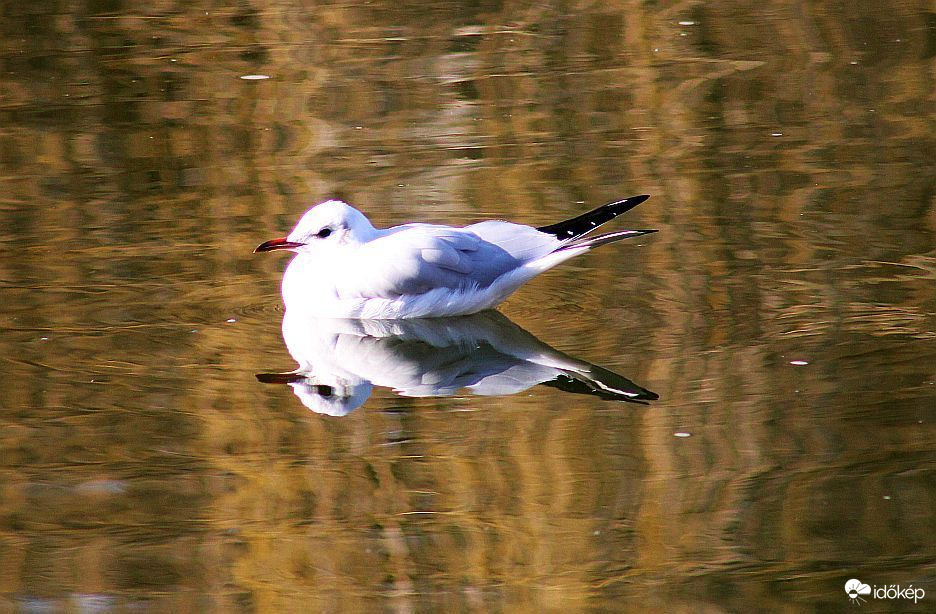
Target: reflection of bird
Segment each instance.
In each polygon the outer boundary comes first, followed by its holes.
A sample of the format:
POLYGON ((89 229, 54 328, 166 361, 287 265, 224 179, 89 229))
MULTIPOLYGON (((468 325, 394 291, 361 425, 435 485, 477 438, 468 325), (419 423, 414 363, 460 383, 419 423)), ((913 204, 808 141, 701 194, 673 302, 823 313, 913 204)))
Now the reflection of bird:
POLYGON ((538 228, 502 221, 485 221, 462 228, 427 224, 410 224, 377 230, 360 211, 340 201, 328 201, 310 209, 287 237, 266 241, 254 251, 290 250, 296 253, 283 276, 282 291, 287 308, 296 306, 322 317, 393 318, 436 317, 469 314, 495 307, 530 279, 570 258, 607 243, 655 232, 651 230, 623 230, 586 238, 597 227, 640 204, 650 196, 642 195, 611 203, 569 220, 538 228))
POLYGON ((463 389, 482 396, 515 394, 538 384, 545 384, 571 392, 589 394, 608 400, 642 402, 658 399, 657 395, 610 371, 564 354, 545 344, 498 312, 491 311, 471 316, 440 319, 380 320, 316 319, 296 310, 287 310, 283 322, 283 333, 287 348, 299 365, 295 372, 257 375, 261 382, 289 384, 304 405, 316 412, 339 416, 344 415, 366 402, 374 385, 391 388, 405 397, 450 396, 463 389))

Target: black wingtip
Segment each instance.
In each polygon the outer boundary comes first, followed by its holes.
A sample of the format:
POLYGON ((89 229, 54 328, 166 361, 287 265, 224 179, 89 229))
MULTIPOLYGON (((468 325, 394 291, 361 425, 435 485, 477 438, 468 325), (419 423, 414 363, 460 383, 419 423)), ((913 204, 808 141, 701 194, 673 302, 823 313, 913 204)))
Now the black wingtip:
POLYGON ((643 194, 608 203, 598 208, 573 218, 549 225, 538 227, 537 230, 553 235, 562 240, 568 241, 576 239, 589 233, 598 227, 637 206, 651 197, 647 194, 643 194))
POLYGON ((611 209, 617 211, 616 215, 628 211, 649 199, 652 196, 648 194, 642 194, 610 202, 595 210, 592 212, 596 212, 600 210, 611 209))
POLYGON ((630 229, 621 231, 607 233, 595 236, 587 237, 568 241, 557 249, 556 251, 585 248, 594 248, 621 240, 630 239, 658 232, 654 229, 648 229, 642 230, 630 229))
POLYGON ((635 206, 638 205, 647 200, 652 196, 648 194, 644 194, 642 195, 638 195, 624 200, 633 202, 635 206))
POLYGON ((652 196, 648 194, 642 194, 626 198, 606 204, 605 206, 616 206, 624 204, 628 204, 631 208, 636 206, 644 202, 652 196))

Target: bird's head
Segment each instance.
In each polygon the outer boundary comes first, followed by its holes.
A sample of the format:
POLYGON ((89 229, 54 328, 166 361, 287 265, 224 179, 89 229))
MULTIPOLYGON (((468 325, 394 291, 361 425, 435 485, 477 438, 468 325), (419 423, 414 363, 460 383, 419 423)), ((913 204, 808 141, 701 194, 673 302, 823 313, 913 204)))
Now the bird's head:
POLYGON ((278 250, 289 250, 299 253, 326 254, 339 246, 366 242, 373 238, 377 231, 364 214, 344 202, 336 200, 329 200, 313 207, 305 213, 287 237, 273 239, 258 246, 253 252, 264 252, 278 250))

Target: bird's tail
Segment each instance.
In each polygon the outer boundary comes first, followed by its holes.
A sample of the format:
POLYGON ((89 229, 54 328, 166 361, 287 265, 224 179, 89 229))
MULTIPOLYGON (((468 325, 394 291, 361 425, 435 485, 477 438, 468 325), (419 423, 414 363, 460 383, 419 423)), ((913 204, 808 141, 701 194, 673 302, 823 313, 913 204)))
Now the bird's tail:
MULTIPOLYGON (((490 295, 502 301, 519 287, 534 277, 573 257, 584 253, 595 247, 616 241, 656 232, 656 230, 623 230, 600 235, 589 238, 583 238, 599 226, 638 205, 648 199, 650 195, 640 195, 610 203, 574 218, 554 224, 537 228, 538 231, 554 235, 561 242, 549 252, 530 261, 508 273, 500 276, 492 286, 490 295)), ((491 306, 498 304, 492 301, 491 306)))
MULTIPOLYGON (((591 232, 605 223, 630 210, 648 199, 650 195, 638 195, 604 205, 594 210, 570 219, 553 224, 536 228, 541 232, 551 234, 562 241, 573 241, 591 232)), ((645 235, 648 231, 635 231, 645 235)), ((621 239, 629 237, 621 236, 621 239)))
POLYGON ((626 230, 603 234, 596 236, 579 240, 574 240, 559 247, 556 251, 560 251, 578 248, 592 248, 617 241, 657 232, 657 230, 651 229, 643 230, 626 230))

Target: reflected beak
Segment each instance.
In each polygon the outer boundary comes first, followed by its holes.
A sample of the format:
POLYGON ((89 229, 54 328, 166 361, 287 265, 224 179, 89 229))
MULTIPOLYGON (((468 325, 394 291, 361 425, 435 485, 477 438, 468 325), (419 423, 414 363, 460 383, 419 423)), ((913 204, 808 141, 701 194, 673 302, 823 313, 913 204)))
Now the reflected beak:
POLYGON ((288 241, 286 237, 269 240, 256 247, 253 253, 265 252, 283 249, 293 249, 304 246, 304 243, 294 242, 288 241))

